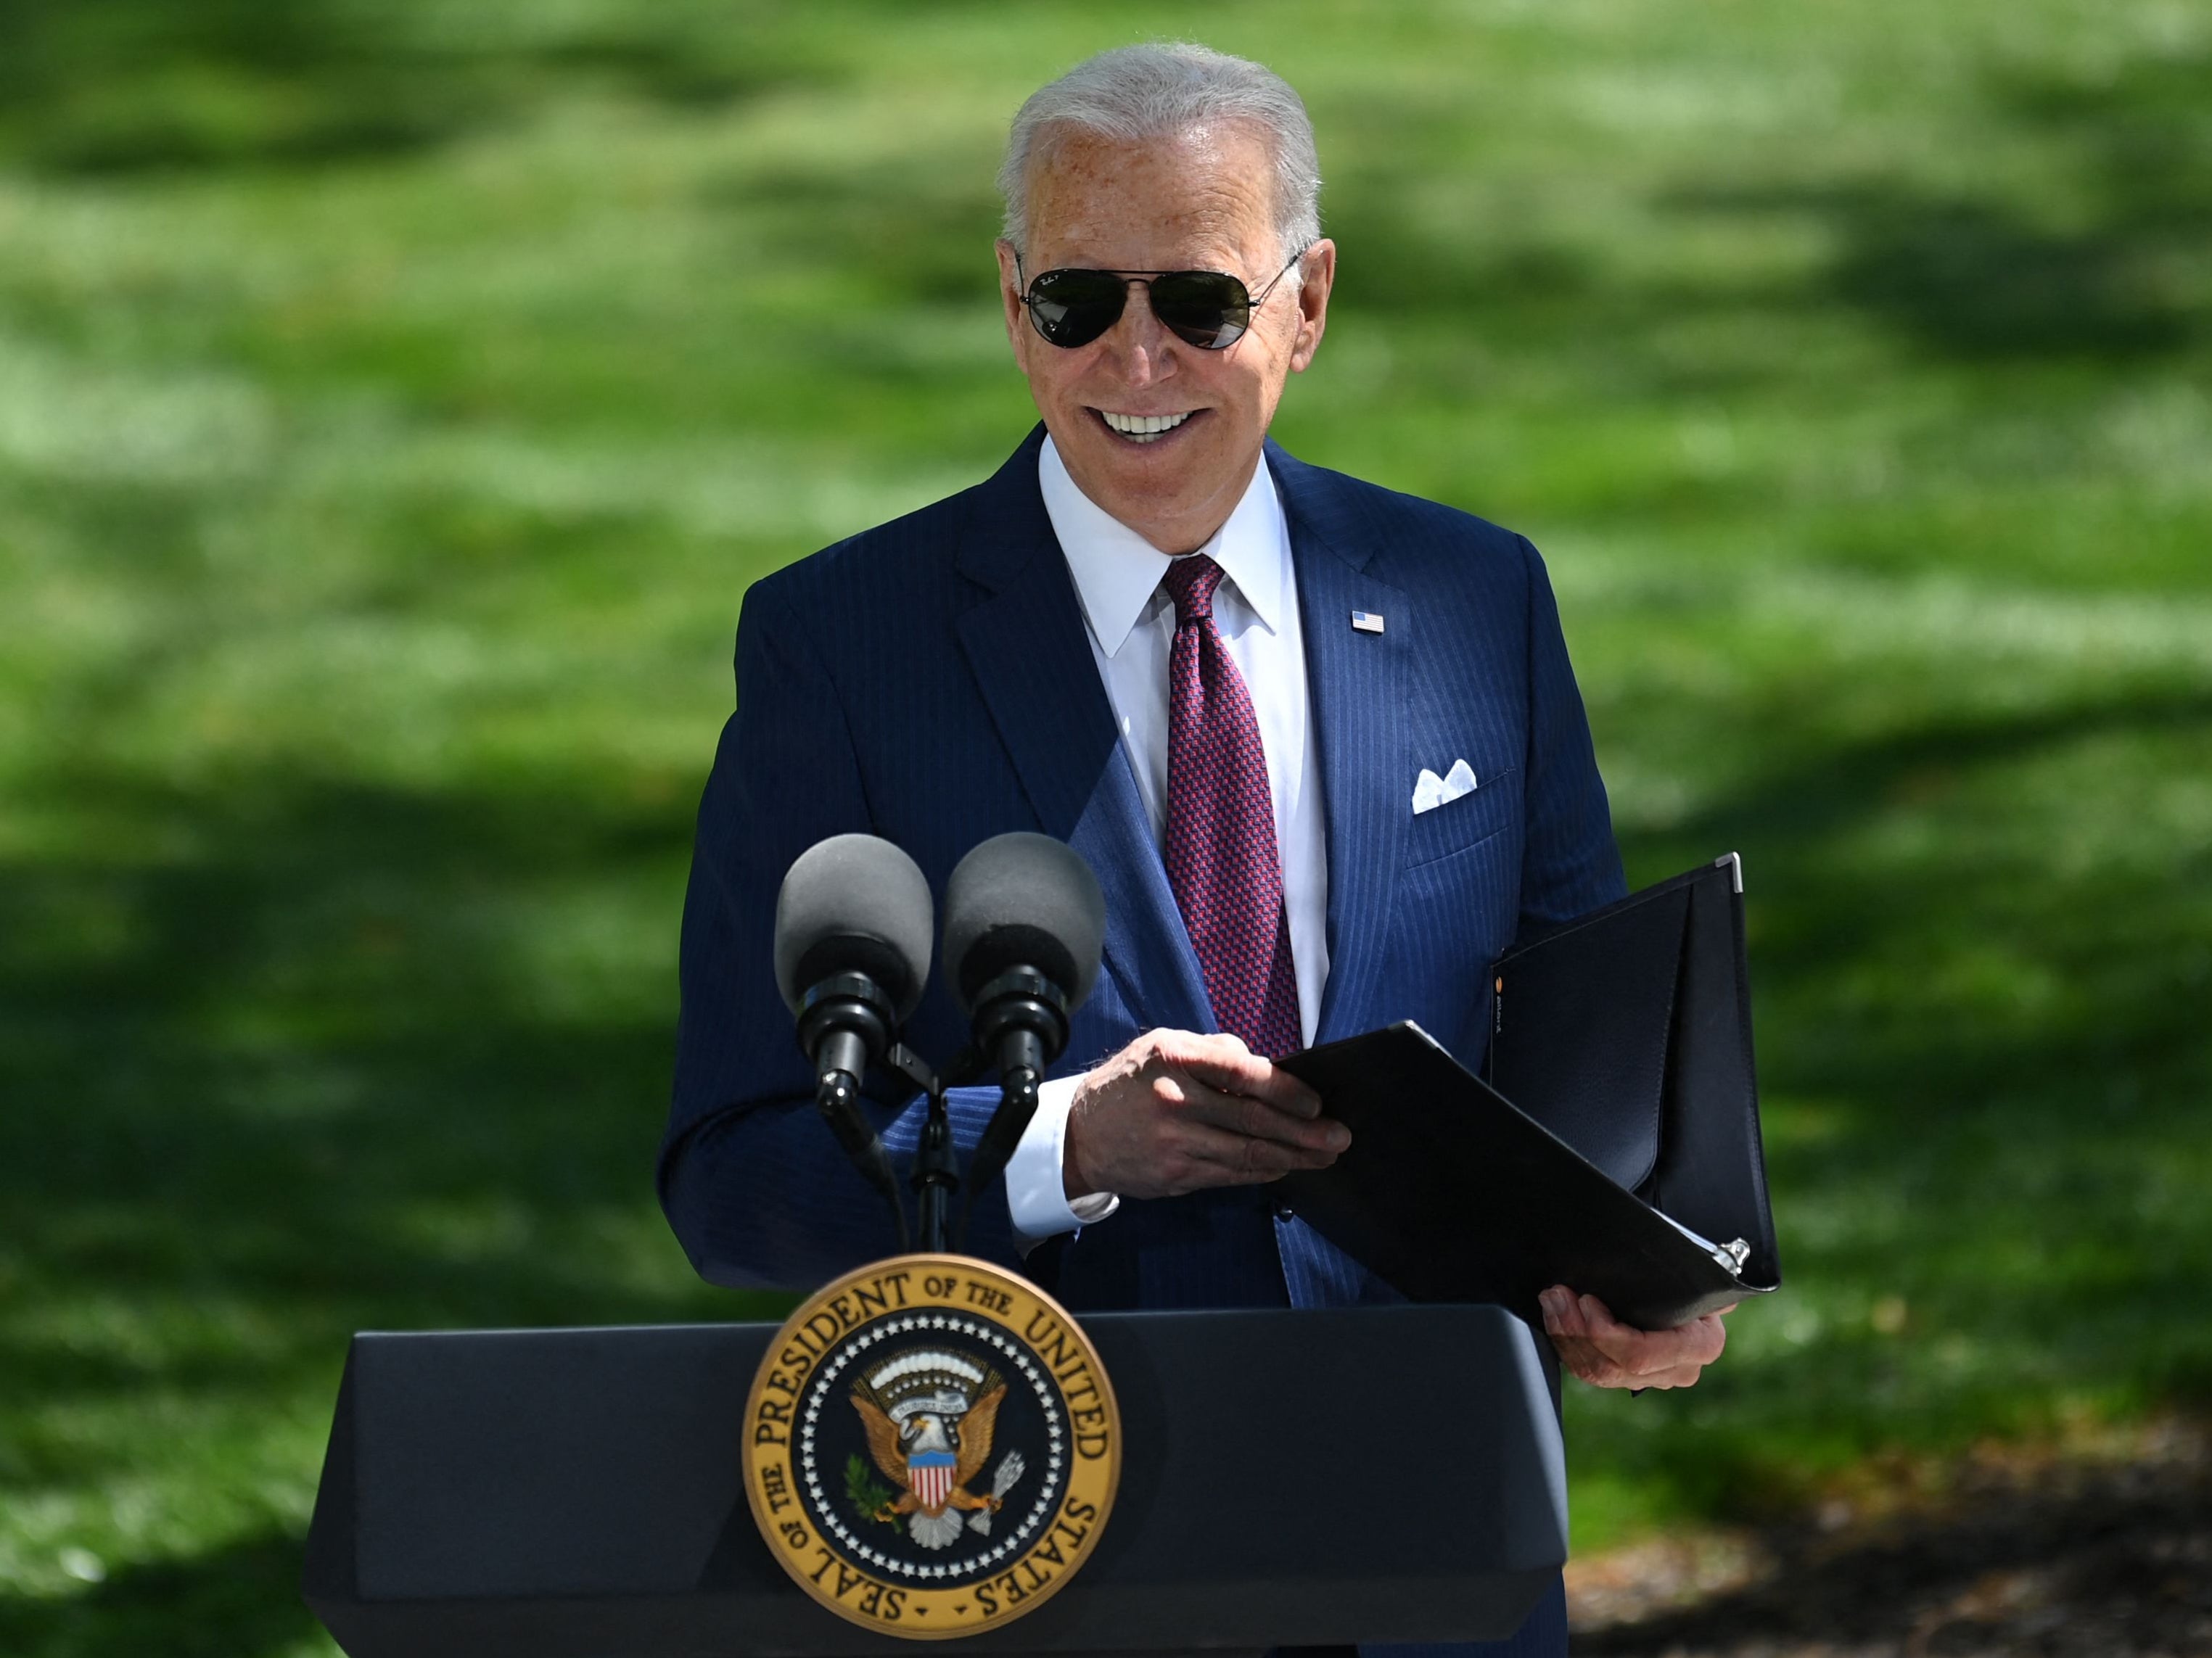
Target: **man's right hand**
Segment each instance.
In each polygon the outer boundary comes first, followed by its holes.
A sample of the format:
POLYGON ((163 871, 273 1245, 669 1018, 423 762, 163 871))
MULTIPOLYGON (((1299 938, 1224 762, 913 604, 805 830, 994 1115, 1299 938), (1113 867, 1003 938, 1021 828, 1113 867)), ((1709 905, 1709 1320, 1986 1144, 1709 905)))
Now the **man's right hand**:
POLYGON ((1237 1036, 1156 1029, 1143 1035, 1083 1077, 1074 1093, 1063 1144, 1063 1178, 1070 1201, 1099 1192, 1139 1199, 1174 1196, 1208 1187, 1264 1183, 1295 1170, 1326 1168, 1351 1142, 1346 1127, 1323 1115, 1321 1100, 1306 1084, 1250 1052, 1237 1036))

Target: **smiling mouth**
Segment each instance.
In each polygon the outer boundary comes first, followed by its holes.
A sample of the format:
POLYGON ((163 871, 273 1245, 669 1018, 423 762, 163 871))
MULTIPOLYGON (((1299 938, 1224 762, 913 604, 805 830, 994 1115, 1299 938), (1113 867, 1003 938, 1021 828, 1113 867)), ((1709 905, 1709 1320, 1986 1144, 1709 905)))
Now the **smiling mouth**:
POLYGON ((1152 416, 1125 415, 1100 410, 1094 410, 1106 426, 1126 440, 1140 445, 1153 443, 1181 426, 1199 411, 1192 410, 1152 416))

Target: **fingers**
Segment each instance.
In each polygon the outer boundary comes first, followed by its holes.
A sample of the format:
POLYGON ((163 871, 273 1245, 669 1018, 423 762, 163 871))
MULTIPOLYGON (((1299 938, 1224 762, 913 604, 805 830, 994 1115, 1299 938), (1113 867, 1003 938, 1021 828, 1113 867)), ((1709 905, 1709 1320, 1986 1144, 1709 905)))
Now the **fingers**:
POLYGON ((1176 1195, 1206 1187, 1265 1182, 1289 1173, 1326 1167, 1351 1143, 1348 1129, 1322 1115, 1318 1096, 1233 1036, 1157 1030, 1140 1038, 1085 1077, 1075 1091, 1064 1141, 1063 1169, 1071 1196, 1100 1189, 1138 1198, 1176 1195))
POLYGON ((1295 1171, 1327 1167, 1335 1154, 1230 1133, 1200 1122, 1166 1117, 1134 1128, 1118 1145, 1109 1148, 1093 1174, 1086 1156, 1085 1171, 1103 1188, 1137 1197, 1176 1196, 1206 1188, 1265 1183, 1295 1171))
POLYGON ((1156 1079, 1155 1092, 1164 1104, 1173 1107, 1182 1119, 1232 1136, 1268 1141, 1304 1151, 1326 1151, 1332 1157, 1349 1145, 1351 1134, 1341 1124, 1323 1117, 1305 1118, 1285 1114, 1264 1099, 1222 1091, 1192 1078, 1170 1073, 1156 1079))
POLYGON ((1270 1139, 1227 1133, 1200 1124, 1186 1125, 1182 1148, 1189 1157, 1205 1167, 1204 1183, 1258 1184, 1278 1179, 1288 1173, 1326 1168, 1334 1162, 1337 1153, 1333 1150, 1300 1146, 1270 1139))
POLYGON ((1555 1285, 1540 1294, 1539 1299, 1547 1332, 1555 1337, 1585 1338, 1589 1335, 1588 1325, 1577 1297, 1563 1285, 1555 1285))
POLYGON ((1350 1145, 1350 1131, 1322 1116, 1320 1097, 1307 1085, 1251 1051, 1235 1035, 1158 1031, 1153 1035, 1157 1099, 1189 1119, 1235 1136, 1272 1141, 1305 1151, 1340 1153, 1350 1145))
POLYGON ((1558 1342, 1563 1363, 1579 1380, 1595 1387, 1637 1390, 1668 1389, 1694 1386, 1702 1375, 1702 1366, 1686 1365, 1657 1372, 1637 1373, 1629 1371, 1584 1344, 1572 1346, 1558 1342))
POLYGON ((1296 1119, 1312 1120, 1321 1116, 1323 1106, 1317 1094, 1305 1083, 1275 1066, 1267 1057, 1253 1054, 1239 1038, 1227 1034, 1204 1035, 1184 1032, 1157 1032, 1156 1051, 1160 1060, 1221 1093, 1256 1100, 1296 1119))
POLYGON ((1620 1323, 1597 1297, 1577 1295, 1565 1286, 1553 1286, 1539 1297, 1546 1328, 1567 1367, 1582 1380, 1601 1387, 1668 1388, 1694 1385, 1704 1367, 1717 1358, 1725 1346, 1726 1334, 1722 1313, 1708 1314, 1674 1330, 1644 1331, 1620 1323))

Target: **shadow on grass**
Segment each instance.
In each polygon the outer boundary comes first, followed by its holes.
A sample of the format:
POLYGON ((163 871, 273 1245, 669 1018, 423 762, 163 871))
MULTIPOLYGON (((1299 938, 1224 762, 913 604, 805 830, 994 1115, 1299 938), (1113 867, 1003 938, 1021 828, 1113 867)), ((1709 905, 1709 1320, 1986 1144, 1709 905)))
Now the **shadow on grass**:
MULTIPOLYGON (((2148 1069, 2175 1081, 2212 1061, 2191 992, 2212 963, 2201 917, 2166 902, 2169 881, 2185 890, 2212 872, 2212 847, 2199 847, 2182 865, 2148 879, 2139 869, 2093 870, 2069 882, 2022 885, 2018 871, 1980 854, 1971 839, 1874 882, 1827 867, 1838 847, 1874 817, 1913 805, 1945 806, 1976 777, 2077 745, 2113 740, 2193 739, 2212 734, 2212 691, 2186 684, 2123 690, 2039 709, 1929 721, 1908 730, 1786 757, 1664 834, 1627 838, 1624 849, 1633 867, 1664 867, 1723 839, 1739 839, 1771 854, 1756 953, 1759 971, 1805 989, 1822 988, 1837 965, 1924 946, 1931 952, 1979 933, 2069 953, 2075 993, 2024 1042, 1943 1017, 1920 1028, 1893 1023, 1881 1045, 1827 1042, 1815 1029, 1793 1029, 1769 1076, 1783 1090, 1818 1082, 1908 1110, 1921 1096, 2052 1099, 2078 1114, 2085 1090, 2097 1096, 2148 1069)), ((1899 996, 1891 1011, 1910 1020, 1911 998, 1899 996)))
POLYGON ((2207 337, 2206 297, 2195 277, 2212 240, 2212 53, 2139 58, 2100 76, 2016 71, 1985 76, 1984 94, 2018 142, 2058 147, 2086 184, 2076 200, 2032 204, 1995 196, 1945 195, 1887 180, 1762 191, 1688 192, 1677 199, 1686 206, 1810 216, 1826 223, 1839 249, 1816 292, 1885 319, 1931 352, 1966 359, 2090 358, 2120 361, 2185 349, 2207 337))
POLYGON ((1831 277, 1837 297, 1889 319, 1923 343, 1947 353, 1969 356, 2052 355, 2136 356, 2177 350, 2192 343, 2199 320, 2180 297, 2163 292, 2155 262, 2169 238, 2137 226, 2107 222, 2081 234, 2045 229, 1990 202, 1856 189, 1782 204, 1809 207, 1836 226, 1848 248, 1831 277))
POLYGON ((15 1658, 257 1658, 289 1649, 315 1635, 317 1623, 300 1597, 301 1551, 295 1540, 271 1535, 249 1539, 199 1556, 129 1567, 95 1587, 66 1598, 0 1597, 0 1649, 15 1658))
MULTIPOLYGON (((1745 853, 1763 1092, 1769 1100, 1769 1162, 1786 1288, 1735 1321, 1747 1343, 1687 1396, 1575 1401, 1577 1465, 1668 1491, 1680 1510, 1735 1517, 1793 1513, 1833 1473, 1885 1445, 1951 1452, 1989 1434, 2051 1432, 2073 1411, 2132 1412, 2163 1402, 2200 1410, 2212 1377, 2212 1293, 2198 1265, 2212 1249, 2212 1216, 2198 1200, 2202 1107, 2212 1075, 2202 1013, 2212 988, 2212 846, 2181 847, 2164 865, 2113 859, 2059 878, 2017 780, 2037 767, 2133 744, 2136 763, 2188 777, 2212 754, 2212 693, 2180 689, 2104 696, 2059 709, 1932 723, 1880 738, 1778 751, 1750 780, 1674 829, 1626 837, 1632 881, 1654 879, 1733 846, 1745 853), (1911 814, 1923 814, 1931 835, 1913 856, 1869 856, 1911 814)), ((2112 770, 2097 807, 2114 820, 2131 811, 2125 772, 2112 770)))
POLYGON ((2199 1457, 2163 1457, 2152 1455, 2121 1467, 2040 1470, 2028 1477, 1970 1477, 1966 1489, 1937 1503, 1837 1536, 1806 1522, 1771 1529, 1757 1540, 1765 1563, 1756 1585, 1622 1627, 1578 1631, 1574 1649, 1597 1658, 1694 1654, 1771 1658, 1848 1651, 1906 1655, 1998 1653, 2124 1658, 2200 1650, 2212 1606, 2212 1473, 2199 1457))
POLYGON ((66 173, 125 173, 240 165, 303 166, 408 154, 518 117, 562 82, 593 84, 666 104, 712 106, 830 72, 817 40, 785 26, 771 9, 633 8, 624 14, 595 8, 563 15, 498 14, 464 28, 422 4, 360 5, 346 0, 300 0, 280 7, 234 0, 17 0, 0 15, 0 140, 43 169, 66 173))
POLYGON ((2107 196, 2112 210, 2085 228, 2053 228, 2013 205, 1990 199, 1935 194, 1906 185, 1869 183, 1847 186, 1682 192, 1674 203, 1693 210, 1811 218, 1824 224, 1839 252, 1806 296, 1823 304, 1838 301, 1882 319, 1921 346, 1941 355, 1976 360, 2082 357, 2124 361, 2179 351, 2196 344, 2204 331, 2201 304, 2174 279, 2173 256, 2198 237, 2172 220, 2126 211, 2118 199, 2107 196))
POLYGON ((576 961, 568 992, 549 992, 530 959, 560 913, 609 874, 671 960, 689 814, 669 807, 614 805, 592 789, 459 798, 250 778, 200 793, 77 780, 49 793, 82 827, 69 851, 0 875, 0 1205, 19 1263, 1 1358, 0 1471, 23 1480, 74 1480, 135 1459, 141 1445, 42 1426, 48 1407, 129 1401, 148 1391, 270 1399, 331 1381, 356 1328, 601 1323, 753 1315, 776 1304, 699 1285, 658 1218, 650 1176, 665 1102, 674 1011, 672 969, 630 975, 576 961))
MULTIPOLYGON (((1658 197, 1670 215, 1789 220, 1816 226, 1830 254, 1802 278, 1771 286, 1762 277, 1624 279, 1595 247, 1536 240, 1507 228, 1480 236, 1435 213, 1430 174, 1393 165, 1359 172, 1332 192, 1328 224, 1346 251, 1335 303, 1382 324, 1417 318, 1462 328, 1492 327, 1567 352, 1592 335, 1630 346, 1620 355, 1671 394, 1723 392, 1746 374, 1742 366, 1640 356, 1632 346, 1707 315, 1724 321, 1765 310, 1778 313, 1777 343, 1792 335, 1782 319, 1844 307, 1875 319, 1929 357, 1983 365, 2056 360, 2126 364, 2185 351, 2212 337, 2201 276, 2212 239, 2212 54, 2134 59, 2100 76, 2021 70, 1984 73, 1978 88, 1987 107, 1983 143, 2033 148, 2048 164, 2043 197, 1943 191, 1889 174, 1751 183, 1689 179, 1658 197)), ((1780 350, 1752 377, 1798 378, 1804 366, 1780 350)), ((1731 166, 1730 179, 1773 176, 1731 166)))

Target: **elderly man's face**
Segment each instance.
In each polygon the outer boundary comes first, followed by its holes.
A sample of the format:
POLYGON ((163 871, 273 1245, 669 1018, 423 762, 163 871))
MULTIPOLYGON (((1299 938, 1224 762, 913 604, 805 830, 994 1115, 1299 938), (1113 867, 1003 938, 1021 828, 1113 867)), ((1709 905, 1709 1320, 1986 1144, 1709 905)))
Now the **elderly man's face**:
MULTIPOLYGON (((1167 553, 1194 550, 1225 520, 1250 479, 1288 374, 1305 368, 1321 339, 1334 268, 1334 244, 1322 240, 1307 254, 1303 287, 1294 272, 1255 308, 1249 331, 1225 350, 1191 346, 1158 322, 1144 287, 1131 288, 1121 319, 1099 340, 1067 350, 1038 337, 1019 301, 1024 284, 1010 246, 999 246, 1007 331, 1041 414, 1073 477, 1091 499, 1167 553), (1186 417, 1146 442, 1115 431, 1105 416, 1186 417)), ((1063 266, 1125 270, 1204 270, 1232 272, 1257 297, 1285 261, 1275 229, 1272 159, 1263 137, 1235 126, 1194 131, 1177 139, 1130 146, 1080 135, 1060 141, 1030 179, 1028 242, 1021 264, 1028 277, 1063 266)))

